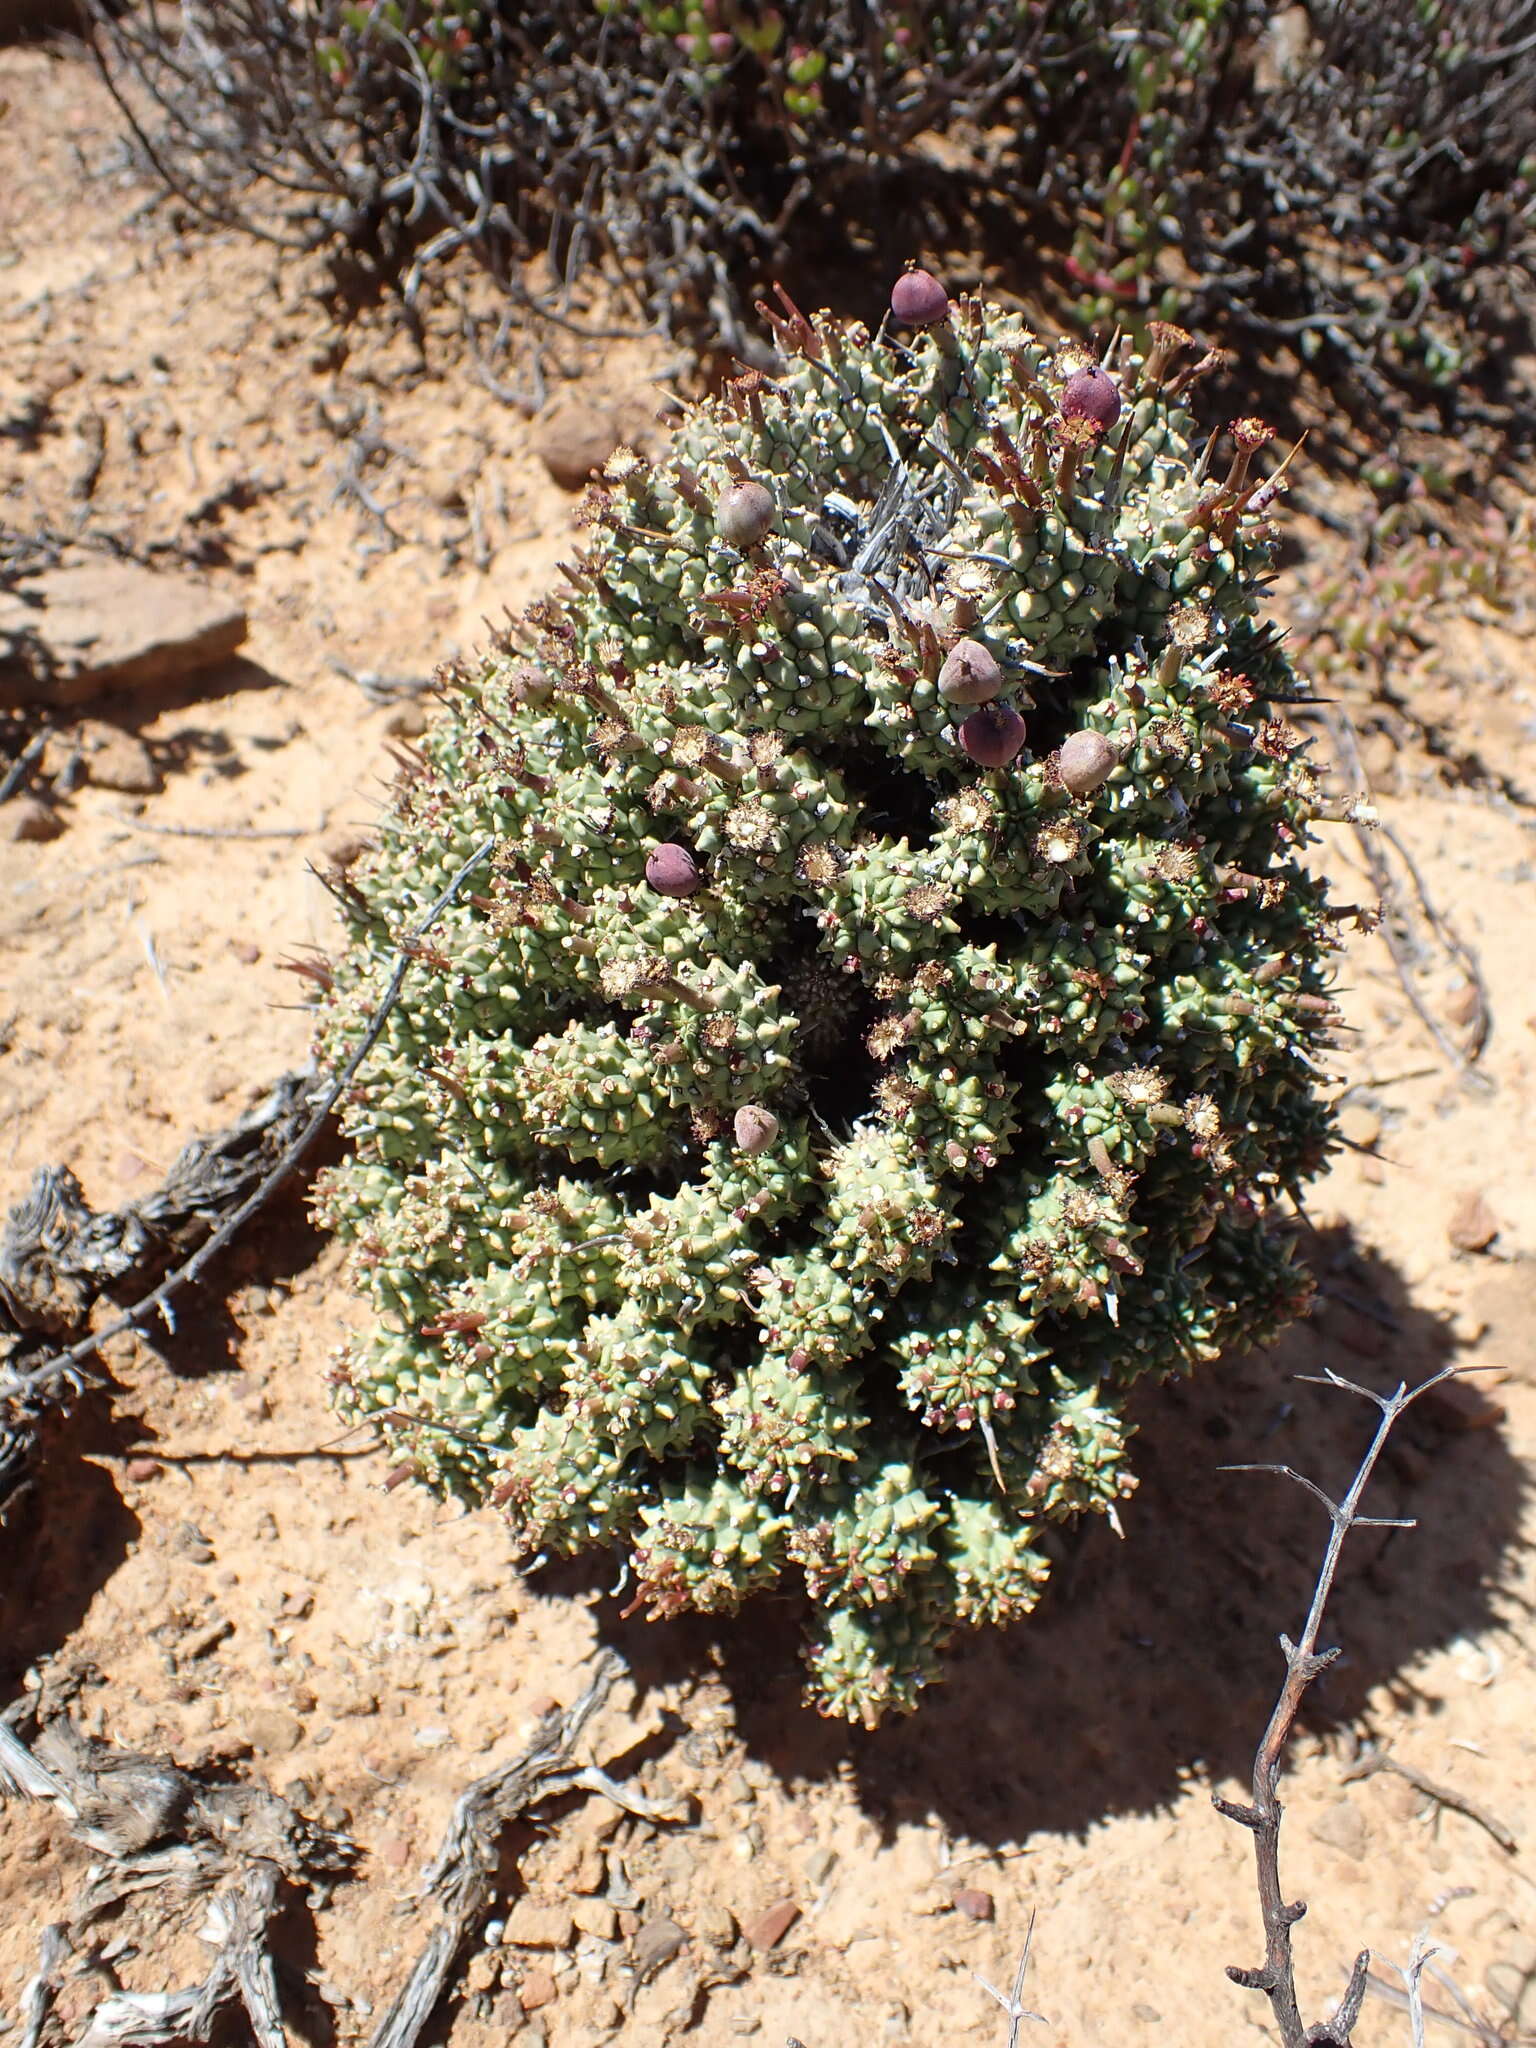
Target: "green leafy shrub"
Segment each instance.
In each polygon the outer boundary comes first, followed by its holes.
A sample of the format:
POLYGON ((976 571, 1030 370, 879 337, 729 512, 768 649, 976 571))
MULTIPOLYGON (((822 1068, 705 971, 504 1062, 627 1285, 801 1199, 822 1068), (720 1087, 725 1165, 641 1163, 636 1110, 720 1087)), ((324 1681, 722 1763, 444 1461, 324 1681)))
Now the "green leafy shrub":
POLYGON ((1271 537, 1262 422, 1233 422, 1230 455, 1208 470, 1184 398, 1200 374, 1177 330, 1158 329, 1150 357, 1107 369, 916 273, 896 286, 904 339, 781 306, 777 374, 748 373, 693 413, 655 466, 621 449, 582 503, 583 539, 565 578, 479 666, 445 674, 448 703, 344 895, 351 932, 323 1018, 325 1055, 343 1061, 375 1012, 400 939, 480 846, 494 847, 435 923, 345 1111, 352 1152, 320 1197, 377 1315, 337 1376, 344 1413, 382 1416, 429 1484, 501 1504, 526 1551, 627 1550, 639 1605, 728 1613, 756 1590, 799 1580, 809 1597, 811 1695, 822 1711, 867 1720, 913 1705, 950 1633, 1027 1613, 1046 1575, 1050 1525, 1115 1507, 1130 1490, 1125 1392, 1271 1334, 1307 1296, 1269 1210, 1321 1166, 1331 1126, 1317 1087, 1332 928, 1321 884, 1300 859, 1320 799, 1286 706, 1300 689, 1258 606, 1271 537))

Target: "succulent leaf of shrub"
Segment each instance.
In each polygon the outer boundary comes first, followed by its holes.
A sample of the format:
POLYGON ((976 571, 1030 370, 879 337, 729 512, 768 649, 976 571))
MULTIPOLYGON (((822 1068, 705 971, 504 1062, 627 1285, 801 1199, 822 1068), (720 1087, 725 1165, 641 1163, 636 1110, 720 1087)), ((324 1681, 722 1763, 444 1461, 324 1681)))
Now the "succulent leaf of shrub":
POLYGON ((621 449, 586 493, 566 579, 477 664, 444 670, 444 710, 405 769, 375 846, 341 886, 350 932, 322 1018, 322 1051, 339 1064, 375 1014, 403 936, 484 840, 495 848, 419 942, 403 994, 345 1106, 350 1152, 319 1196, 375 1314, 335 1376, 344 1413, 378 1417, 429 1485, 500 1506, 525 1552, 621 1551, 642 1609, 728 1613, 767 1587, 801 1595, 813 1703, 865 1723, 913 1706, 956 1629, 1009 1622, 1038 1601, 1057 1523, 1115 1509, 1131 1490, 1126 1391, 1272 1334, 1307 1298, 1270 1211, 1319 1169, 1331 1141, 1319 1080, 1335 922, 1301 855, 1321 799, 1286 706, 1304 693, 1259 609, 1276 495, 1261 422, 1235 421, 1218 455, 1184 408, 1200 367, 1177 329, 1107 366, 1037 339, 1015 314, 905 282, 879 334, 781 304, 771 315, 783 366, 744 375, 690 414, 655 465, 621 449))

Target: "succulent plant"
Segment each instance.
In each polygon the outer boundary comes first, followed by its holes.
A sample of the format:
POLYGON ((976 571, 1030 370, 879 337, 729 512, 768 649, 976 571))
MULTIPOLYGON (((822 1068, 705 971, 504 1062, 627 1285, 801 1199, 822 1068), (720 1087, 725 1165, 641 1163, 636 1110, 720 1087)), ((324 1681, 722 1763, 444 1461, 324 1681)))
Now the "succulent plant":
POLYGON ((1271 1212, 1323 1163, 1331 1126, 1318 1086, 1335 922, 1301 854, 1321 799, 1285 705, 1302 692, 1258 607, 1279 480, 1253 470, 1265 433, 1245 419, 1225 479, 1183 404, 1195 378, 1121 356, 1103 367, 1094 417, 1062 411, 1082 349, 1051 350, 1013 314, 957 298, 940 324, 893 335, 803 313, 780 293, 776 374, 747 373, 690 415, 660 462, 621 449, 586 496, 563 589, 531 606, 483 660, 443 671, 444 711, 407 767, 374 849, 340 889, 351 931, 321 1021, 324 1056, 343 1061, 375 1016, 402 938, 479 846, 494 849, 434 921, 345 1107, 350 1150, 319 1196, 376 1314, 335 1375, 345 1414, 378 1417, 428 1484, 500 1505, 525 1552, 624 1551, 639 1608, 728 1613, 768 1586, 804 1588, 811 1698, 824 1712, 867 1721, 913 1706, 956 1629, 1010 1621, 1036 1605, 1059 1523, 1116 1508, 1131 1490, 1126 1391, 1272 1334, 1308 1292, 1271 1212))

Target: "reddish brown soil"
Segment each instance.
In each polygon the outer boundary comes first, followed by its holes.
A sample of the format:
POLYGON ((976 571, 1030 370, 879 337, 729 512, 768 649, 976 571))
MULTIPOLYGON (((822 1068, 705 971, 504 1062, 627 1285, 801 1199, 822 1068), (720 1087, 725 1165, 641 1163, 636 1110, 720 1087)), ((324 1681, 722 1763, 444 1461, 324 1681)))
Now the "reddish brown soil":
MULTIPOLYGON (((1312 1906, 1296 1937, 1309 2008, 1324 2010, 1361 1945, 1400 1962, 1426 1926, 1448 1971, 1489 2021, 1536 2023, 1532 1458, 1536 1458, 1536 1018, 1533 812, 1450 781, 1417 738, 1436 719, 1490 740, 1511 780, 1536 791, 1529 645, 1510 619, 1454 612, 1419 621, 1428 652, 1393 676, 1422 720, 1357 702, 1388 819, 1485 973, 1494 1029, 1476 1080, 1462 1080, 1411 1010, 1380 935, 1353 946, 1344 1070, 1360 1142, 1312 1196, 1319 1311, 1281 1347, 1141 1400, 1140 1488, 1114 1534, 1088 1529, 1034 1622, 957 1651, 949 1685, 911 1722, 871 1736, 821 1724, 799 1706, 792 1619, 770 1605, 724 1627, 628 1623, 600 1573, 515 1569, 498 1519, 383 1487, 384 1457, 327 1412, 325 1365, 354 1314, 333 1252, 290 1205, 254 1228, 173 1342, 110 1349, 115 1385, 62 1432, 4 1538, 0 1655, 7 1698, 31 1661, 80 1674, 86 1723, 117 1741, 250 1775, 356 1835, 361 1868, 318 1916, 318 1953, 291 1955, 347 2042, 364 2039, 434 1917, 413 1889, 458 1790, 516 1747, 542 1704, 575 1697, 595 1647, 612 1642, 631 1666, 591 1745, 651 1792, 688 1795, 692 1819, 664 1830, 575 1803, 522 1842, 516 1883, 588 1923, 559 1949, 489 1948, 431 2039, 720 2044, 794 2036, 811 2048, 1003 2039, 1004 2023, 973 1973, 1006 1983, 1033 1915, 1032 2039, 1089 2048, 1266 2038, 1264 2002, 1223 1977, 1261 1952, 1248 1839, 1211 1810, 1211 1790, 1237 1795, 1281 1670, 1276 1633, 1298 1628, 1324 1532, 1318 1508, 1277 1478, 1223 1474, 1228 1463, 1281 1460, 1337 1484, 1366 1438, 1364 1405, 1293 1381, 1326 1365, 1381 1386, 1448 1358, 1491 1367, 1503 1421, 1470 1431, 1418 1414, 1388 1453, 1375 1506, 1420 1527, 1359 1537, 1349 1552, 1329 1631, 1347 1653, 1312 1699, 1287 1785, 1287 1883, 1312 1906), (1518 1851, 1391 1776, 1344 1777, 1365 1740, 1499 1814, 1518 1851), (631 1968, 634 1931, 665 1914, 688 1940, 646 1983, 631 1968), (1467 1194, 1484 1198, 1499 1228, 1486 1252, 1457 1252, 1447 1229, 1467 1194), (800 1916, 766 1953, 738 1933, 783 1898, 800 1916), (992 1920, 954 1910, 957 1886, 989 1894, 992 1920)), ((378 321, 338 333, 305 294, 312 279, 238 238, 184 237, 120 164, 104 97, 79 61, 0 54, 0 420, 41 402, 42 425, 0 441, 0 524, 112 538, 143 560, 202 567, 250 608, 247 656, 188 691, 107 712, 149 743, 166 783, 148 799, 83 787, 51 844, 0 844, 0 1201, 18 1200, 38 1164, 67 1161, 104 1208, 153 1186, 188 1135, 223 1124, 307 1046, 301 987, 281 957, 329 938, 327 902, 304 863, 368 824, 389 771, 384 742, 415 714, 376 708, 334 665, 410 678, 478 638, 481 615, 531 598, 569 542, 569 505, 532 452, 537 425, 493 396, 451 334, 426 363, 378 321)), ((0 1814, 0 2010, 11 2024, 38 1945, 87 1861, 52 1817, 15 1806, 0 1814)), ((649 417, 670 364, 655 342, 595 345, 557 336, 544 368, 571 403, 649 417)), ((182 1938, 120 1962, 130 1986, 189 1982, 201 1964, 193 1914, 182 1938)), ((1404 2015, 1372 1999, 1356 2038, 1363 2048, 1408 2041, 1404 2015)), ((1465 1000, 1449 967, 1423 985, 1454 1038, 1465 1000)), ((1326 853, 1345 894, 1369 890, 1345 828, 1326 853)), ((1313 540, 1284 597, 1295 605, 1328 566, 1313 540)))

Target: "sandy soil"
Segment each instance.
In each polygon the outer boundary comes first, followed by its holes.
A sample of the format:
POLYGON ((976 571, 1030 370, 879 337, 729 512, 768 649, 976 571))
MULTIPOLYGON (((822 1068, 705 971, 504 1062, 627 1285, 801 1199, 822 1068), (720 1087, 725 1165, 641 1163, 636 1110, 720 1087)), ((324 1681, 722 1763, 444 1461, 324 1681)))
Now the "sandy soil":
MULTIPOLYGON (((1030 2039, 1082 2048, 1271 2039, 1263 2001, 1222 1974, 1261 1953, 1248 1841, 1209 1802, 1239 1792, 1281 1671, 1276 1633, 1299 1627, 1324 1533, 1320 1510, 1280 1480, 1220 1468, 1276 1460, 1340 1484, 1369 1431, 1363 1403, 1294 1381, 1326 1365, 1380 1387, 1449 1358, 1490 1368, 1491 1410, 1413 1415, 1387 1455, 1375 1507, 1420 1527, 1361 1536, 1349 1551, 1329 1631, 1346 1653, 1311 1699, 1287 1789, 1287 1881, 1312 1909, 1296 1936, 1308 2007, 1323 2011, 1361 1945, 1402 1962, 1421 1927, 1489 2025, 1536 2030, 1536 1687, 1530 1630, 1536 1402, 1535 812, 1447 767, 1423 735, 1492 736, 1504 790, 1536 790, 1536 722, 1522 614, 1451 607, 1419 616, 1415 660, 1390 669, 1398 705, 1356 693, 1382 811, 1483 970, 1494 1028, 1476 1075, 1462 1076, 1414 1013, 1380 934, 1353 947, 1344 1074, 1356 1143, 1312 1199, 1318 1312, 1278 1349, 1141 1400, 1140 1489, 1116 1538, 1090 1528, 1031 1624, 959 1650, 948 1686, 911 1722, 871 1736, 818 1723, 799 1707, 791 1621, 767 1604, 740 1627, 624 1622, 602 1576, 563 1567, 519 1574, 496 1520, 383 1486, 385 1459, 362 1438, 338 1439, 323 1374, 352 1314, 333 1253, 291 1204, 255 1228, 173 1342, 113 1347, 114 1399, 86 1403, 3 1536, 0 1685, 11 1698, 30 1665, 73 1679, 94 1731, 270 1785, 361 1844, 361 1865, 286 1955, 293 2008, 311 2039, 363 2040, 434 1919, 414 1888, 459 1789, 516 1747, 543 1706, 575 1697, 600 1643, 629 1663, 591 1747, 650 1793, 688 1798, 690 1819, 662 1829, 574 1800, 520 1838, 512 1890, 554 1912, 511 1920, 555 1946, 502 1942, 477 1955, 433 2038, 455 2041, 855 2044, 1002 2040, 1006 2025, 974 1974, 1005 1983, 1034 1918, 1030 2039), (1390 1775, 1345 1776, 1368 1742, 1499 1816, 1518 1848, 1390 1775), (1449 1233, 1472 1195, 1498 1229, 1483 1252, 1458 1251, 1449 1233), (686 1938, 650 1975, 634 1959, 662 1918, 686 1938), (782 1899, 799 1915, 771 1949, 742 1936, 782 1899)), ((326 901, 304 863, 367 825, 411 706, 378 706, 342 671, 414 678, 536 591, 567 543, 570 504, 533 452, 540 424, 495 397, 451 334, 423 368, 400 337, 331 327, 294 271, 236 239, 183 239, 119 163, 101 93, 78 62, 0 52, 0 425, 0 524, 110 539, 145 561, 199 568, 249 607, 246 655, 196 688, 105 712, 148 744, 165 786, 147 798, 82 787, 51 844, 0 844, 0 1203, 19 1199, 37 1165, 67 1161, 100 1207, 151 1187, 189 1135, 225 1124, 307 1045, 285 954, 328 941, 326 901)), ((0 2012, 11 2029, 38 1944, 87 1860, 53 1818, 15 1806, 0 1813, 0 2012)), ((675 367, 656 343, 561 339, 544 363, 561 403, 645 420, 675 367)), ((116 1963, 128 1986, 192 1980, 197 1916, 116 1963)), ((1469 1011, 1456 969, 1432 964, 1420 987, 1454 1042, 1469 1011)), ((1300 610, 1330 572, 1326 546, 1309 533, 1282 597, 1300 610)), ((1408 2041, 1404 2015, 1370 1999, 1360 2048, 1408 2041)), ((1347 827, 1328 849, 1343 894, 1369 891, 1347 827)))

